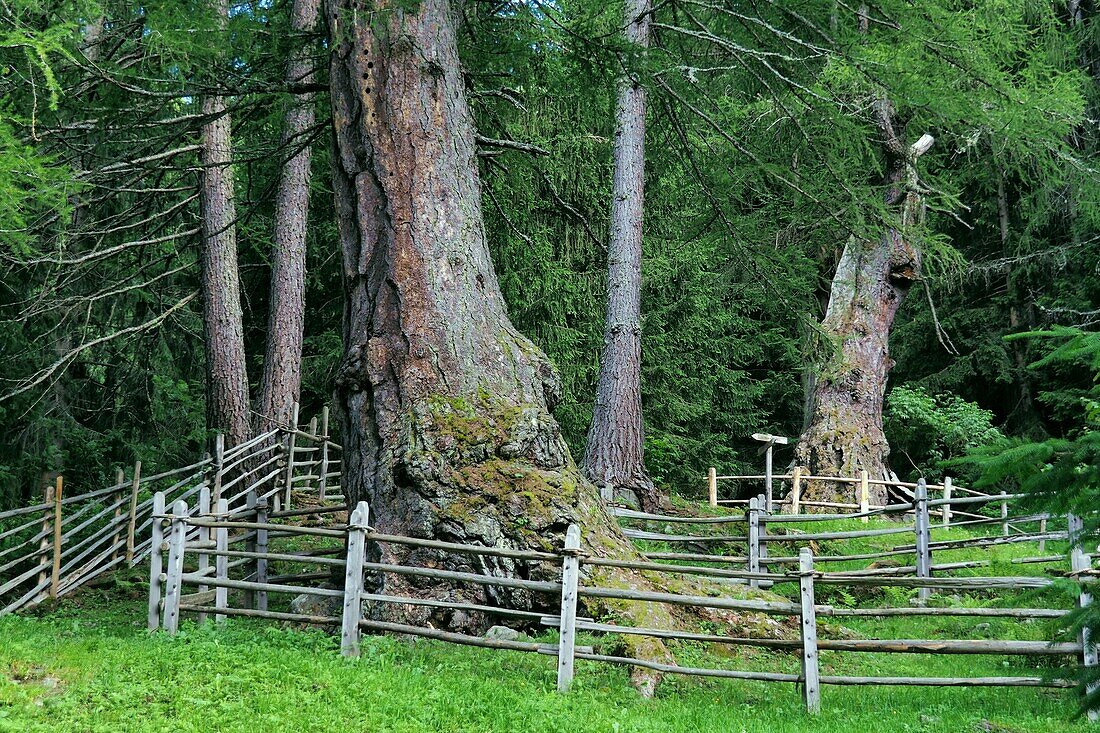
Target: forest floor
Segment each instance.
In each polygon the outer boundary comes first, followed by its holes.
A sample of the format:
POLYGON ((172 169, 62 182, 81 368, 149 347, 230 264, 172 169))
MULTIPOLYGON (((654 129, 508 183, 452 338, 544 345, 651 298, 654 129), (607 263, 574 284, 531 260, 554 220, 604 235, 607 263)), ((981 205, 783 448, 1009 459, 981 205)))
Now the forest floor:
MULTIPOLYGON (((668 676, 653 700, 641 699, 630 685, 626 669, 579 661, 573 691, 565 696, 555 693, 556 666, 553 657, 379 637, 365 637, 360 660, 340 658, 337 639, 320 630, 294 630, 236 618, 219 627, 185 622, 177 638, 145 632, 144 584, 140 575, 119 579, 114 587, 90 590, 36 615, 0 618, 0 732, 269 731, 471 732, 540 731, 799 733, 1041 733, 1094 729, 1076 718, 1074 691, 1025 688, 824 687, 820 715, 807 716, 795 685, 668 676)), ((980 676, 1051 673, 1058 659, 968 655, 822 653, 822 673, 856 675, 980 676)), ((933 616, 912 619, 852 620, 822 632, 870 638, 966 638, 1047 639, 1054 631, 1048 623, 933 616)), ((680 664, 775 671, 797 672, 798 658, 790 653, 686 645, 676 648, 680 664)), ((973 574, 1042 574, 1042 566, 1009 564, 1010 558, 1037 554, 1034 544, 939 552, 935 562, 991 558, 996 567, 964 571, 973 574)), ((1058 606, 1073 602, 1068 588, 1012 597, 953 596, 937 602, 958 605, 1058 606)), ((854 597, 837 589, 819 601, 837 605, 906 605, 906 589, 885 589, 854 597)), ((904 543, 905 535, 845 543, 846 553, 904 543)), ((964 535, 959 529, 935 531, 934 540, 964 535)), ((604 645, 607 639, 587 638, 579 643, 604 645)))

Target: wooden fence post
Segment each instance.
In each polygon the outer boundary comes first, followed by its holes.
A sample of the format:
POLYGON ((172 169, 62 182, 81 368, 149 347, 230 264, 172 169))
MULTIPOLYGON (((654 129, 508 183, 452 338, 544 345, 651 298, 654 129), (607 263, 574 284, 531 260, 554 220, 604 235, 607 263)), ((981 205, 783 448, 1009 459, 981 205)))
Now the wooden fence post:
MULTIPOLYGON (((264 557, 257 557, 255 564, 255 583, 267 583, 268 577, 268 560, 264 557)), ((268 551, 268 529, 256 529, 255 551, 260 555, 265 555, 268 551)), ((260 498, 256 503, 256 522, 265 525, 268 521, 268 507, 266 498, 260 498)), ((255 598, 255 608, 265 612, 268 608, 268 598, 267 591, 261 589, 256 591, 255 598)))
MULTIPOLYGON (((226 580, 228 576, 228 557, 224 554, 228 549, 228 528, 224 526, 214 527, 215 541, 215 548, 218 552, 215 558, 215 575, 218 580, 226 580)), ((219 585, 215 587, 215 609, 223 609, 228 608, 228 588, 219 585)), ((216 515, 219 522, 225 522, 229 513, 228 500, 223 498, 216 503, 216 515)), ((226 618, 225 614, 215 613, 215 623, 223 623, 226 618)))
POLYGON ((53 599, 57 598, 60 581, 60 571, 62 547, 62 510, 63 476, 59 475, 56 478, 53 512, 53 545, 51 575, 49 596, 53 599))
POLYGON ((1009 536, 1009 524, 1007 520, 1008 514, 1007 494, 1004 490, 999 493, 1001 498, 1000 507, 1000 514, 1002 521, 1002 536, 1009 536))
POLYGON ((359 623, 362 613, 363 571, 365 555, 365 534, 368 528, 369 510, 367 502, 360 501, 351 515, 348 525, 348 551, 346 561, 343 612, 342 617, 341 654, 346 657, 358 657, 360 653, 360 628, 359 623))
MULTIPOLYGON (((43 503, 48 505, 44 511, 42 524, 40 532, 41 536, 38 553, 40 569, 35 586, 42 589, 48 581, 49 577, 46 570, 47 562, 51 557, 50 551, 52 543, 51 529, 53 522, 55 485, 51 483, 45 486, 43 496, 43 503)), ((37 595, 36 600, 44 598, 49 592, 45 590, 37 595)))
POLYGON ((183 499, 174 502, 168 542, 169 546, 166 571, 163 627, 168 634, 175 635, 178 631, 180 610, 179 609, 182 584, 183 565, 187 526, 185 522, 188 515, 188 506, 183 499))
POLYGON ((116 506, 113 516, 112 522, 116 529, 115 533, 112 538, 112 550, 110 561, 115 562, 123 559, 125 551, 124 546, 123 507, 127 493, 124 484, 125 478, 123 469, 119 467, 116 471, 116 479, 115 486, 119 488, 113 496, 116 506))
POLYGON ((557 690, 562 693, 569 691, 574 674, 574 661, 577 605, 578 601, 580 531, 579 525, 571 524, 568 528, 562 553, 562 590, 559 626, 557 690))
POLYGON ((708 491, 709 505, 712 507, 717 507, 717 479, 716 468, 710 467, 708 470, 708 491))
POLYGON ((793 473, 792 480, 791 503, 791 514, 798 514, 800 510, 800 501, 801 481, 802 467, 795 467, 793 473))
POLYGON ((944 491, 944 503, 942 507, 942 524, 945 529, 949 528, 951 523, 952 515, 951 507, 950 503, 952 498, 953 486, 951 476, 945 476, 943 481, 944 491))
MULTIPOLYGON (((1040 535, 1045 535, 1047 531, 1047 519, 1045 515, 1040 521, 1039 531, 1040 535)), ((1041 538, 1039 541, 1039 550, 1040 554, 1044 553, 1046 545, 1046 540, 1041 538)))
POLYGON ((296 432, 298 428, 299 410, 299 406, 296 401, 292 407, 292 413, 290 430, 287 440, 287 468, 285 478, 285 492, 282 509, 287 510, 291 509, 291 499, 292 485, 295 468, 295 460, 296 432))
POLYGON ((212 501, 215 506, 221 498, 222 494, 222 486, 224 478, 224 459, 225 445, 223 433, 217 433, 215 437, 215 450, 213 458, 213 475, 212 482, 213 486, 212 497, 212 501))
MULTIPOLYGON (((139 459, 134 466, 134 472, 131 487, 131 497, 128 522, 125 561, 128 566, 132 567, 135 561, 134 554, 135 554, 138 498, 140 487, 142 463, 139 459)), ((160 552, 155 543, 152 550, 160 552)), ((164 498, 162 495, 161 513, 164 509, 163 502, 164 498)), ((153 525, 156 526, 156 520, 153 525)))
POLYGON ((799 557, 800 577, 801 625, 803 693, 804 702, 808 713, 815 714, 820 711, 820 683, 813 573, 813 556, 810 548, 801 548, 799 557))
MULTIPOLYGON (((317 454, 319 447, 315 445, 310 453, 307 462, 308 468, 307 475, 312 475, 317 467, 319 458, 317 454)), ((308 431, 310 435, 317 435, 318 418, 315 416, 311 418, 308 431)), ((308 489, 310 485, 307 481, 304 488, 308 489)))
POLYGON ((163 587, 161 578, 162 568, 163 536, 163 521, 161 517, 165 512, 165 496, 163 492, 156 492, 153 497, 151 531, 149 600, 148 607, 147 627, 150 632, 158 629, 160 625, 160 604, 163 592, 163 587))
MULTIPOLYGON (((198 514, 200 518, 209 518, 211 511, 211 492, 209 487, 204 485, 200 489, 198 507, 198 514)), ((209 555, 204 549, 199 551, 198 560, 198 573, 202 575, 209 571, 210 565, 209 555)), ((207 544, 211 536, 210 528, 199 526, 196 541, 201 545, 207 544)), ((204 623, 207 619, 207 613, 198 613, 198 623, 204 623)), ((208 585, 200 584, 197 588, 198 592, 204 592, 208 590, 208 585)))
POLYGON ((327 404, 322 407, 321 426, 321 455, 320 472, 318 494, 319 502, 324 503, 327 489, 327 475, 329 471, 329 407, 327 404))
POLYGON ((869 478, 866 470, 862 470, 860 478, 860 494, 859 499, 860 513, 865 515, 861 519, 863 523, 867 523, 869 518, 866 514, 870 511, 869 496, 869 478))
MULTIPOLYGON (((758 497, 751 497, 749 501, 747 515, 748 539, 748 572, 753 573, 760 573, 760 502, 758 497)), ((759 588, 759 579, 751 578, 749 583, 751 588, 759 588)))
MULTIPOLYGON (((921 578, 929 578, 931 569, 930 528, 927 487, 924 478, 918 480, 914 496, 916 553, 916 577, 921 578)), ((922 606, 930 596, 930 588, 920 587, 918 591, 918 601, 922 606)))
MULTIPOLYGON (((1091 569, 1091 557, 1083 551, 1083 522, 1080 517, 1071 514, 1067 516, 1068 524, 1068 538, 1071 546, 1070 555, 1071 569, 1074 573, 1091 569)), ((1098 663, 1098 654, 1096 646, 1090 635, 1089 630, 1086 626, 1081 632, 1079 638, 1082 645, 1082 662, 1084 667, 1096 667, 1098 663)), ((1086 592, 1083 585, 1078 600, 1078 607, 1085 607, 1091 605, 1092 601, 1091 593, 1086 592)), ((1091 709, 1087 712, 1089 720, 1094 722, 1100 719, 1100 710, 1091 709)), ((1092 694, 1097 688, 1097 683, 1092 683, 1086 686, 1086 694, 1092 694)))

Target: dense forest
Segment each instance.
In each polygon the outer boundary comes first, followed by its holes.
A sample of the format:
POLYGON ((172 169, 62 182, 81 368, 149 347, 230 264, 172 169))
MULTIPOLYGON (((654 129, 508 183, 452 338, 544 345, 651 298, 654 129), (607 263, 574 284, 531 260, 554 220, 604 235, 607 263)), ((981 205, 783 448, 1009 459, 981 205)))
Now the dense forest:
MULTIPOLYGON (((670 492, 700 493, 706 468, 759 470, 754 431, 790 436, 797 447, 776 460, 838 471, 938 477, 947 461, 1005 436, 1036 442, 1079 434, 1093 377, 1089 358, 1042 361, 1048 342, 1007 336, 1037 331, 1077 334, 1095 327, 1100 300, 1100 196, 1096 166, 1100 28, 1095 4, 1070 0, 722 2, 699 0, 592 2, 281 0, 254 3, 7 0, 0 5, 0 426, 0 508, 28 500, 52 471, 78 486, 101 483, 136 455, 157 466, 185 463, 207 450, 215 430, 237 443, 262 426, 287 424, 295 401, 307 415, 332 402, 352 456, 353 496, 440 480, 379 458, 400 437, 435 430, 434 447, 486 417, 494 426, 531 419, 533 435, 506 434, 541 472, 568 463, 555 446, 556 427, 589 480, 657 502, 670 492)), ((447 460, 469 473, 487 462, 465 454, 447 460)))

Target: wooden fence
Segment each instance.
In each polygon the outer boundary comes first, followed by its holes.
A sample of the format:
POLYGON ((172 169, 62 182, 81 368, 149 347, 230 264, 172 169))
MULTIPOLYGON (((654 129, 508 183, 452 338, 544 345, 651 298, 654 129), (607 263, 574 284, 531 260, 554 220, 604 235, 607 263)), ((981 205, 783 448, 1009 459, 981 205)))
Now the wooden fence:
MULTIPOLYGON (((822 685, 1072 687, 1069 681, 1036 675, 1011 675, 975 678, 842 676, 822 673, 819 652, 1081 656, 1086 665, 1096 665, 1095 650, 1087 640, 1063 642, 975 639, 820 639, 817 618, 911 616, 935 614, 977 617, 1054 618, 1067 614, 1067 609, 1023 608, 836 607, 818 602, 814 591, 821 585, 913 588, 919 593, 1011 590, 1048 587, 1053 581, 1044 577, 932 577, 935 566, 915 564, 917 578, 859 572, 821 572, 819 564, 836 558, 815 557, 809 547, 801 547, 795 558, 756 557, 759 564, 797 564, 789 573, 760 570, 748 556, 744 570, 682 563, 693 556, 650 554, 646 560, 618 560, 587 555, 578 526, 569 527, 563 546, 549 552, 463 544, 381 534, 370 528, 366 502, 358 504, 346 525, 295 528, 281 523, 261 505, 234 514, 223 503, 214 513, 194 515, 184 501, 176 501, 170 512, 154 514, 156 537, 166 536, 167 560, 154 556, 150 579, 150 628, 177 632, 181 612, 219 619, 232 615, 320 625, 340 629, 342 654, 357 656, 362 631, 410 635, 467 645, 538 653, 557 657, 558 690, 569 690, 576 659, 653 669, 664 673, 800 684, 808 711, 818 711, 822 685), (580 616, 578 604, 585 599, 610 599, 731 610, 798 619, 798 638, 735 637, 671 629, 630 627, 580 616), (578 631, 784 650, 798 654, 801 664, 799 673, 693 667, 603 653, 575 644, 578 631), (363 617, 364 602, 467 610, 558 630, 557 643, 494 639, 363 617), (770 586, 797 585, 797 601, 700 596, 589 585, 587 567, 629 568, 664 574, 691 575, 770 586), (476 556, 505 557, 530 566, 541 563, 555 568, 556 582, 418 566, 377 563, 366 560, 367 543, 391 543, 476 556), (366 588, 364 574, 428 578, 451 584, 523 589, 541 600, 534 610, 386 594, 385 588, 366 588), (330 596, 341 612, 315 615, 267 609, 267 594, 330 596), (302 536, 331 539, 331 546, 294 551, 272 551, 267 544, 275 536, 291 541, 302 536), (269 575, 271 563, 314 564, 322 571, 269 575), (244 602, 230 602, 229 591, 245 592, 244 602), (249 549, 230 549, 244 542, 249 549), (342 576, 342 588, 332 581, 342 576)), ((752 525, 819 520, 821 516, 762 515, 728 519, 747 522, 751 530, 733 541, 749 541, 752 525)), ((765 548, 769 542, 804 542, 811 538, 852 533, 759 534, 758 547, 765 548)), ((632 519, 713 523, 717 519, 633 514, 632 519)), ((1090 558, 1075 544, 1073 569, 1092 564, 1090 558)), ((904 529, 918 538, 914 545, 928 547, 918 521, 904 529)), ((918 486, 917 517, 927 513, 928 501, 918 486)), ((868 537, 879 530, 862 530, 857 534, 868 537)), ((693 539, 712 539, 716 536, 694 535, 693 539)))
POLYGON ((228 450, 221 435, 216 436, 214 453, 190 465, 144 476, 141 461, 136 461, 128 478, 121 467, 112 486, 69 496, 63 477, 47 488, 41 502, 31 506, 0 512, 0 615, 32 607, 47 599, 63 596, 118 567, 133 567, 147 556, 153 541, 154 494, 162 493, 168 502, 192 501, 192 512, 209 511, 194 499, 206 490, 214 503, 224 498, 231 508, 241 508, 259 500, 270 500, 280 508, 289 508, 293 493, 313 495, 320 503, 342 500, 339 490, 341 448, 328 437, 328 407, 324 409, 319 421, 314 417, 306 431, 297 427, 272 429, 228 450))
POLYGON ((1004 492, 992 494, 956 485, 951 477, 945 477, 941 483, 909 482, 895 480, 873 479, 863 470, 858 477, 813 475, 798 466, 789 474, 773 474, 769 471, 760 475, 719 475, 716 468, 710 467, 707 477, 707 493, 709 506, 748 506, 750 498, 719 498, 719 483, 757 484, 761 486, 761 509, 770 513, 775 511, 777 500, 774 489, 777 482, 788 487, 784 495, 784 503, 789 505, 791 514, 797 514, 804 508, 857 511, 865 515, 864 522, 875 511, 886 507, 870 503, 870 486, 885 486, 902 496, 912 500, 918 485, 923 483, 930 496, 939 495, 940 523, 947 528, 960 516, 963 520, 985 517, 969 511, 955 509, 956 505, 969 508, 975 504, 998 506, 1004 518, 1003 533, 1008 535, 1010 527, 1007 516, 1009 504, 1017 495, 1004 492), (832 483, 852 486, 852 502, 835 502, 808 500, 803 497, 804 484, 811 481, 832 483))

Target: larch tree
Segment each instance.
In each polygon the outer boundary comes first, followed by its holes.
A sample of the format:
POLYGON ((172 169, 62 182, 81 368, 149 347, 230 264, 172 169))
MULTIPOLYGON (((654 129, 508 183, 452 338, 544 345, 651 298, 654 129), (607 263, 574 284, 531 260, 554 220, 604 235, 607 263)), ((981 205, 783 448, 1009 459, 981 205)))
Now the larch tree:
MULTIPOLYGON (((645 510, 652 511, 659 507, 659 494, 644 465, 644 434, 641 393, 641 309, 646 90, 637 75, 627 73, 621 78, 616 111, 616 127, 613 146, 613 170, 610 236, 608 246, 608 273, 605 329, 592 420, 588 432, 583 463, 584 475, 605 493, 613 496, 624 493, 636 496, 645 510)), ((650 0, 626 0, 624 18, 626 40, 635 46, 645 48, 649 44, 650 0)))
MULTIPOLYGON (((201 288, 203 300, 204 343, 207 363, 207 406, 209 427, 224 431, 228 446, 243 442, 250 435, 249 396, 236 239, 236 216, 230 115, 225 96, 216 92, 206 96, 202 101, 201 160, 201 288)), ((213 7, 218 27, 223 28, 228 14, 228 0, 214 0, 213 7)))
MULTIPOLYGON (((284 164, 276 193, 270 298, 267 326, 267 336, 259 408, 260 419, 267 422, 259 428, 266 429, 272 424, 288 424, 300 393, 305 312, 306 244, 309 203, 311 148, 308 137, 314 125, 314 94, 308 91, 292 95, 284 122, 281 147, 290 152, 284 164)), ((313 82, 314 70, 309 35, 317 24, 321 0, 294 0, 291 10, 291 28, 296 37, 292 44, 286 72, 286 87, 309 89, 313 82)))
MULTIPOLYGON (((827 309, 821 325, 828 355, 819 369, 812 396, 810 421, 795 450, 796 462, 818 476, 857 476, 865 470, 872 479, 888 478, 889 447, 882 426, 882 414, 888 374, 893 365, 889 352, 889 338, 895 315, 911 287, 921 276, 921 249, 913 236, 924 215, 915 166, 917 159, 931 147, 934 138, 926 134, 912 144, 906 144, 896 122, 894 106, 883 94, 873 104, 886 162, 884 203, 894 220, 885 224, 879 237, 867 239, 854 235, 847 240, 833 277, 827 309)), ((805 493, 807 500, 836 501, 839 493, 850 490, 850 485, 823 481, 810 483, 805 493)), ((886 487, 871 485, 871 503, 885 504, 886 487)))
MULTIPOLYGON (((336 377, 336 395, 343 421, 344 489, 350 502, 369 501, 371 526, 382 532, 492 546, 548 549, 560 546, 568 525, 579 523, 585 549, 596 556, 640 557, 574 463, 551 411, 560 398, 558 376, 543 352, 511 325, 485 240, 474 130, 456 47, 457 11, 448 0, 421 0, 413 11, 396 2, 357 14, 353 0, 330 0, 325 9, 332 50, 330 79, 335 145, 333 178, 345 285, 344 355, 336 377)), ((542 564, 380 543, 373 551, 382 562, 415 564, 508 577, 552 579, 558 570, 542 564)), ((464 587, 432 580, 387 575, 375 581, 390 593, 522 608, 546 608, 547 600, 522 589, 464 587)), ((366 610, 374 616, 479 632, 489 624, 485 615, 447 608, 379 604, 366 610)), ((605 616, 677 625, 673 609, 626 603, 602 605, 605 616)), ((614 568, 589 567, 592 578, 630 587, 657 588, 668 583, 653 575, 614 568)), ((649 658, 669 658, 663 644, 629 638, 634 653, 649 658)), ((634 683, 651 692, 655 674, 636 669, 634 683)))

